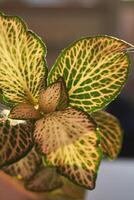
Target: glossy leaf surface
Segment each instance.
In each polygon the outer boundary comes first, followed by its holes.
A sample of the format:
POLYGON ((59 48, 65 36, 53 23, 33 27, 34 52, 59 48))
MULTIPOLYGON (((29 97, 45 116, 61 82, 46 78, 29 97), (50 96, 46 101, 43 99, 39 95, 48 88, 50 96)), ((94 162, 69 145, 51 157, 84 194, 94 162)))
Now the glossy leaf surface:
POLYGON ((131 45, 125 42, 113 37, 107 36, 98 36, 96 37, 89 37, 81 39, 70 45, 67 49, 63 50, 51 70, 48 77, 48 84, 55 82, 59 76, 63 77, 65 82, 69 97, 70 106, 76 107, 87 112, 93 112, 98 110, 104 107, 114 99, 118 95, 122 88, 125 82, 128 75, 129 65, 129 60, 128 55, 126 51, 131 45))

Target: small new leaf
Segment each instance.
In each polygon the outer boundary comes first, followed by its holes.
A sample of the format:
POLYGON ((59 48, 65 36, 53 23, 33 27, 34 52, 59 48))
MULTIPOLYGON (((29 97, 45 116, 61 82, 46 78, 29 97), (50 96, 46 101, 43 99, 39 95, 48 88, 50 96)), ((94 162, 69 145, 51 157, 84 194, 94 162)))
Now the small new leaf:
POLYGON ((40 109, 46 113, 52 112, 56 110, 60 110, 64 109, 67 105, 68 101, 68 99, 65 86, 63 81, 60 77, 60 80, 59 80, 53 84, 49 86, 46 90, 43 89, 40 94, 39 101, 39 105, 40 109))
POLYGON ((36 110, 33 106, 33 105, 26 103, 21 103, 11 109, 9 116, 9 118, 14 119, 26 120, 31 119, 36 119, 36 120, 40 118, 41 118, 41 116, 38 110, 36 110))

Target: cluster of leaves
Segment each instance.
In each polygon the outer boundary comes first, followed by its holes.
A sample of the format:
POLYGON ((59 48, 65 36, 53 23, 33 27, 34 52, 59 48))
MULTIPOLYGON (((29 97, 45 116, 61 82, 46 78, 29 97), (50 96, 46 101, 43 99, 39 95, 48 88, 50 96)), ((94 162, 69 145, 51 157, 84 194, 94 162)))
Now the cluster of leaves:
POLYGON ((17 17, 0 14, 0 71, 1 107, 0 130, 0 166, 2 170, 11 175, 23 180, 27 189, 35 191, 48 191, 62 186, 61 174, 73 182, 88 189, 94 189, 98 169, 104 154, 111 159, 116 158, 120 150, 122 142, 122 131, 118 120, 113 116, 102 109, 108 105, 120 92, 126 81, 128 74, 130 62, 127 50, 133 46, 119 39, 109 36, 86 37, 77 41, 61 52, 50 72, 48 73, 46 62, 46 47, 39 37, 29 30, 23 21, 17 17))

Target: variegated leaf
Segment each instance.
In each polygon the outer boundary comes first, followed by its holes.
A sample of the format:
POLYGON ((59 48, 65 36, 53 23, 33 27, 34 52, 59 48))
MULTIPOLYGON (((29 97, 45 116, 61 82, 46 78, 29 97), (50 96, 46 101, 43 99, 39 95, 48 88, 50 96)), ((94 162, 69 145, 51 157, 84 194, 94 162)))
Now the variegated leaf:
POLYGON ((111 159, 115 159, 118 155, 120 151, 122 144, 122 129, 119 122, 117 118, 110 114, 105 111, 99 111, 94 113, 93 112, 92 116, 96 122, 100 130, 101 140, 101 144, 103 152, 106 155, 111 159))
POLYGON ((68 98, 66 93, 66 89, 64 83, 62 79, 59 80, 55 83, 50 86, 45 90, 43 89, 40 94, 39 103, 40 109, 46 113, 52 112, 56 110, 62 109, 66 107, 68 102, 68 98))
POLYGON ((41 116, 38 110, 35 109, 33 105, 26 103, 21 103, 11 109, 9 116, 9 118, 16 119, 22 119, 20 120, 25 119, 37 119, 41 118, 41 116))
POLYGON ((58 171, 65 176, 67 176, 71 180, 81 186, 83 186, 89 189, 94 189, 95 183, 98 168, 101 158, 101 151, 99 145, 99 139, 94 122, 90 116, 81 111, 76 110, 72 108, 68 108, 63 111, 59 111, 48 114, 42 119, 41 119, 36 122, 34 135, 35 141, 40 147, 41 151, 45 154, 47 154, 47 158, 48 164, 57 167, 58 171))
POLYGON ((30 180, 26 181, 25 185, 26 189, 36 192, 44 192, 53 190, 58 188, 62 186, 62 182, 59 175, 56 173, 56 169, 54 168, 52 168, 41 166, 36 174, 33 177, 32 176, 30 180))
POLYGON ((126 42, 110 36, 99 36, 95 37, 89 37, 81 39, 70 45, 67 49, 63 50, 51 70, 48 77, 48 84, 51 84, 57 80, 59 76, 63 77, 65 82, 69 97, 70 106, 76 107, 87 112, 93 112, 98 110, 106 106, 110 102, 118 95, 122 88, 125 82, 128 75, 129 64, 129 60, 127 50, 131 45, 126 42))
POLYGON ((3 91, 3 95, 11 101, 14 102, 23 102, 25 99, 33 104, 37 103, 42 80, 46 77, 47 71, 45 60, 46 52, 46 48, 42 42, 40 38, 39 38, 32 32, 28 30, 26 25, 20 18, 11 16, 7 16, 3 14, 0 14, 0 87, 3 91))
POLYGON ((10 165, 3 168, 2 170, 8 174, 12 176, 16 176, 15 177, 21 180, 28 180, 35 174, 38 169, 38 168, 41 163, 41 159, 39 155, 37 153, 34 147, 33 147, 31 151, 23 158, 17 162, 14 163, 10 165))
POLYGON ((0 167, 10 164, 18 160, 24 156, 31 148, 33 144, 32 136, 33 126, 30 122, 19 121, 11 120, 3 118, 0 118, 0 167))

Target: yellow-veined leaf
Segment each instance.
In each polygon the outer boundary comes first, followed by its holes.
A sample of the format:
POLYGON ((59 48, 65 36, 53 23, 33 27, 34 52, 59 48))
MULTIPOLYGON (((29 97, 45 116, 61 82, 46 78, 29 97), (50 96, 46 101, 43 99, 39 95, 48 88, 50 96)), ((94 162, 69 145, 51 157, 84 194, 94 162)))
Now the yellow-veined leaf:
POLYGON ((33 104, 36 104, 38 100, 39 92, 41 85, 43 79, 46 78, 47 72, 46 64, 45 60, 46 52, 46 48, 40 38, 38 37, 32 32, 28 30, 26 25, 20 18, 13 16, 7 16, 3 14, 0 14, 0 89, 2 89, 3 95, 12 102, 22 102, 26 100, 33 104))
POLYGON ((0 167, 10 164, 18 160, 26 155, 27 152, 31 150, 33 144, 32 135, 33 127, 32 123, 23 121, 16 120, 18 121, 6 119, 4 118, 0 118, 0 167))
POLYGON ((111 159, 115 159, 118 155, 121 149, 122 143, 123 132, 120 124, 117 118, 110 114, 105 111, 100 111, 92 113, 92 116, 96 122, 100 131, 101 140, 101 144, 103 152, 106 155, 111 159))
POLYGON ((38 168, 41 163, 41 159, 39 155, 37 153, 34 147, 33 147, 31 151, 23 158, 19 160, 19 161, 12 164, 3 168, 2 170, 8 174, 17 178, 21 180, 28 180, 35 174, 38 169, 38 168))
POLYGON ((56 110, 62 109, 66 107, 68 102, 68 98, 66 93, 66 89, 63 81, 60 77, 60 80, 59 80, 47 88, 46 90, 44 89, 41 91, 39 99, 39 103, 40 109, 46 113, 52 112, 56 110))
POLYGON ((40 118, 41 118, 40 112, 34 108, 34 106, 30 104, 26 103, 21 103, 11 109, 9 116, 9 118, 16 119, 22 119, 20 120, 25 119, 36 119, 36 120, 40 118))
POLYGON ((70 180, 79 185, 85 187, 89 189, 94 189, 97 172, 101 158, 101 151, 99 145, 99 139, 98 134, 96 130, 96 125, 90 116, 81 111, 76 110, 72 108, 69 108, 62 111, 55 112, 45 115, 43 119, 41 119, 36 122, 34 135, 35 141, 40 147, 41 152, 47 155, 48 166, 49 165, 55 166, 62 175, 67 176, 70 180))
POLYGON ((98 110, 106 106, 110 102, 118 95, 126 81, 128 75, 129 65, 129 58, 127 53, 127 49, 132 46, 124 41, 118 39, 110 36, 99 36, 95 37, 89 37, 81 39, 77 41, 71 45, 66 49, 62 51, 53 67, 50 72, 48 78, 48 84, 51 84, 57 80, 59 76, 63 77, 68 93, 70 106, 78 108, 87 112, 93 112, 98 110))
POLYGON ((36 192, 44 192, 49 191, 62 187, 62 182, 60 176, 56 173, 56 169, 55 168, 51 168, 42 166, 38 169, 38 172, 33 176, 32 176, 30 180, 26 181, 25 185, 26 189, 36 192))

